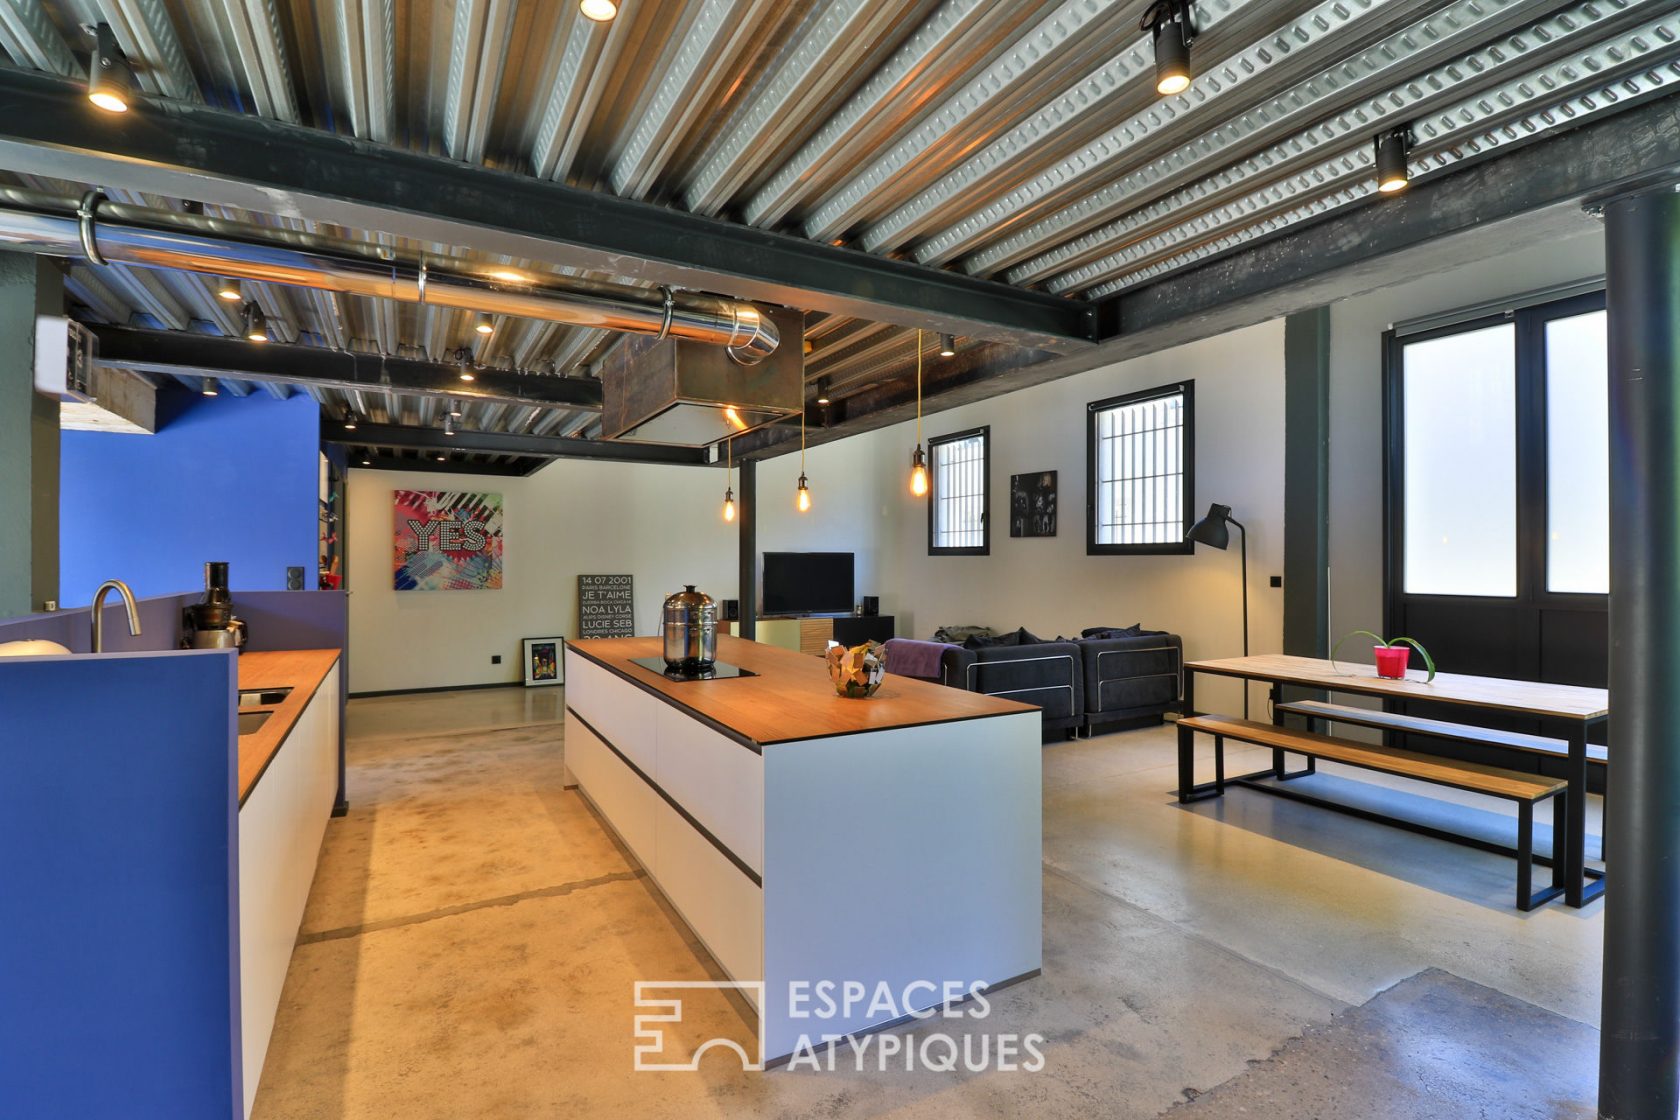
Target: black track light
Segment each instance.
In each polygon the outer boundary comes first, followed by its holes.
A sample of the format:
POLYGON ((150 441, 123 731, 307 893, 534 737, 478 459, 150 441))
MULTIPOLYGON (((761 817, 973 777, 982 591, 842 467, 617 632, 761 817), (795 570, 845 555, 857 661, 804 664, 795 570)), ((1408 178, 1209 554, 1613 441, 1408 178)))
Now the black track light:
POLYGON ((108 24, 100 23, 95 28, 95 48, 90 63, 87 96, 94 105, 108 112, 123 113, 138 99, 139 87, 132 68, 108 24))
POLYGON ((214 397, 219 395, 219 389, 217 381, 213 378, 204 376, 201 380, 200 389, 202 395, 208 397, 214 397))
POLYGON ((939 347, 938 352, 941 357, 953 357, 956 351, 954 334, 949 333, 941 333, 939 336, 939 347))
POLYGON ((1409 167, 1412 138, 1410 126, 1402 126, 1379 135, 1375 140, 1375 160, 1378 190, 1386 194, 1393 194, 1404 190, 1410 183, 1409 167))
POLYGON ((1191 46, 1196 37, 1196 30, 1192 17, 1191 0, 1157 0, 1146 10, 1141 22, 1141 29, 1152 33, 1156 67, 1156 87, 1159 94, 1166 97, 1181 94, 1189 88, 1192 79, 1191 46))
POLYGON ((354 411, 347 410, 343 420, 343 428, 348 431, 352 431, 356 430, 358 423, 357 417, 354 411))
POLYGON ((243 332, 245 337, 252 342, 265 343, 270 339, 265 315, 255 301, 248 301, 243 307, 243 332))

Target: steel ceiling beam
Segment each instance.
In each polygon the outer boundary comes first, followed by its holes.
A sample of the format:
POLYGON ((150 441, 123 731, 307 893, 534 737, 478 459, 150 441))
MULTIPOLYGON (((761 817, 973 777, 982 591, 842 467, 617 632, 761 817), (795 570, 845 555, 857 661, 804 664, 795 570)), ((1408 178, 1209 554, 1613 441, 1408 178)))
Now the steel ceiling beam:
POLYGON ((0 69, 0 167, 14 171, 300 218, 525 258, 773 303, 1065 352, 1081 351, 1094 337, 1094 317, 1083 303, 929 267, 875 256, 521 175, 385 147, 322 131, 191 104, 149 101, 118 117, 88 113, 82 83, 50 75, 0 69))
POLYGON ((515 403, 550 408, 600 410, 601 385, 592 379, 552 377, 475 368, 473 382, 460 381, 461 366, 275 342, 257 345, 240 338, 98 325, 90 327, 98 341, 98 359, 101 364, 137 370, 195 377, 234 378, 354 391, 372 389, 430 396, 515 403))
POLYGON ((674 465, 700 466, 709 463, 709 449, 605 440, 459 430, 448 436, 438 427, 362 424, 354 431, 343 431, 339 425, 324 425, 322 441, 339 445, 442 452, 456 451, 547 458, 577 458, 674 465))
POLYGON ((380 455, 367 456, 367 462, 353 456, 347 465, 351 469, 404 471, 514 477, 525 477, 549 461, 544 459, 518 459, 508 462, 491 463, 450 459, 441 462, 434 459, 406 459, 393 455, 380 455))

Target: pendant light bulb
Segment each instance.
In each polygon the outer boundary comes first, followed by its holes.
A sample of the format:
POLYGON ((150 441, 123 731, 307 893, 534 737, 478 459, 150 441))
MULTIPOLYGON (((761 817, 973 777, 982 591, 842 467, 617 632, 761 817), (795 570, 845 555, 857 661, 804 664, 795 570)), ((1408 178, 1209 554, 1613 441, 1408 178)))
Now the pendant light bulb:
POLYGON ((735 502, 732 487, 732 438, 726 442, 726 492, 723 509, 723 516, 726 523, 733 522, 735 518, 735 502))
POLYGON ((916 335, 916 445, 912 458, 912 466, 909 485, 913 496, 919 498, 927 495, 929 487, 925 455, 922 444, 922 331, 918 329, 916 335))
POLYGON ((922 446, 919 441, 912 456, 912 468, 910 480, 910 489, 913 496, 918 497, 924 497, 929 491, 929 482, 925 456, 922 446))
POLYGON ((801 416, 801 438, 800 459, 801 473, 798 479, 796 494, 796 507, 799 512, 808 512, 811 507, 811 500, 805 468, 806 435, 805 414, 802 405, 801 416))

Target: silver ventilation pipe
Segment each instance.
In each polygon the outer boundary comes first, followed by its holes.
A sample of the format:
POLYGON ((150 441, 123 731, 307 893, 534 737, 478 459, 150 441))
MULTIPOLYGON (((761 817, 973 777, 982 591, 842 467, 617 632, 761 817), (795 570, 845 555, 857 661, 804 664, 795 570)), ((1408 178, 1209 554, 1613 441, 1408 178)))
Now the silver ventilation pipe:
POLYGON ((615 331, 650 334, 724 346, 739 363, 752 365, 776 351, 780 334, 768 315, 751 303, 667 288, 645 289, 565 277, 517 277, 504 270, 453 260, 406 259, 384 247, 208 217, 113 203, 94 190, 78 202, 35 191, 0 189, 0 247, 51 255, 81 256, 97 266, 112 262, 274 283, 615 331))

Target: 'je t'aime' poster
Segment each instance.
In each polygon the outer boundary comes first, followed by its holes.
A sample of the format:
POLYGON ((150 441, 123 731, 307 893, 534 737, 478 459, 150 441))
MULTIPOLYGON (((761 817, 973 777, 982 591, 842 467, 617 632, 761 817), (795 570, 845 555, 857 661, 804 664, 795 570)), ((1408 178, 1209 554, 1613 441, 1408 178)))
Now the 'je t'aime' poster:
POLYGON ((502 495, 498 493, 409 491, 394 491, 394 586, 397 591, 466 590, 500 589, 502 585, 502 495))

